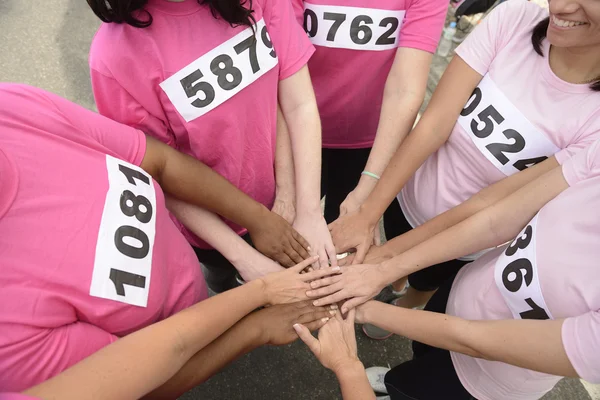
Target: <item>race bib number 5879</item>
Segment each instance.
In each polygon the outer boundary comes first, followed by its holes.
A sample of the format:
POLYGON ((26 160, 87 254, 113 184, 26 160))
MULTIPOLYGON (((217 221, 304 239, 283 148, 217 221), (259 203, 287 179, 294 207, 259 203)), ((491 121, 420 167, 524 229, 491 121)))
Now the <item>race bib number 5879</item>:
POLYGON ((98 234, 94 266, 90 291, 90 295, 144 307, 147 305, 152 267, 152 256, 155 237, 156 213, 156 198, 152 178, 141 168, 107 155, 106 160, 109 186, 98 234))
POLYGON ((161 87, 171 102, 187 123, 212 110, 229 99, 277 65, 277 56, 263 19, 254 26, 255 35, 250 27, 206 53, 161 83, 161 87))

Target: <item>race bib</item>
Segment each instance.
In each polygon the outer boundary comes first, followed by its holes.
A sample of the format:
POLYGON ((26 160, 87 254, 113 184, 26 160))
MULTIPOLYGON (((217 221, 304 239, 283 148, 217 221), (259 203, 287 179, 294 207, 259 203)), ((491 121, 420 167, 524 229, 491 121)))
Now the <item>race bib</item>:
POLYGON ((146 308, 149 293, 156 220, 156 196, 151 176, 140 168, 126 162, 107 155, 106 160, 109 186, 98 234, 94 266, 90 291, 90 295, 113 300, 146 308))
POLYGON ((256 37, 250 27, 200 57, 161 83, 160 86, 182 117, 188 122, 192 121, 217 107, 248 86, 277 65, 277 56, 263 19, 254 26, 256 37))
POLYGON ((541 289, 536 261, 536 231, 538 216, 536 215, 520 234, 506 249, 496 262, 494 275, 496 284, 515 319, 535 319, 544 320, 553 318, 545 302, 541 289))
POLYGON ((304 21, 304 28, 313 44, 320 46, 345 49, 378 51, 398 48, 399 35, 403 19, 405 14, 405 10, 383 10, 379 9, 309 4, 305 2, 304 21))
POLYGON ((476 146, 487 159, 503 173, 508 176, 543 161, 560 150, 522 114, 520 110, 512 104, 500 90, 487 74, 482 80, 471 96, 457 121, 466 132, 476 146))

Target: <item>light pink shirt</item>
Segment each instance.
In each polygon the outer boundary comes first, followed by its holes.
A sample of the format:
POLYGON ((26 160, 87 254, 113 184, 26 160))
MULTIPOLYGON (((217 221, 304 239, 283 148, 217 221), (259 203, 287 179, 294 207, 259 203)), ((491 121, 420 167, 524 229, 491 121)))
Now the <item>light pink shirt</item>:
MULTIPOLYGON (((89 57, 93 90, 99 112, 115 120, 137 128, 202 161, 254 199, 270 208, 275 197, 274 157, 275 149, 277 93, 279 81, 291 76, 305 65, 314 49, 297 23, 289 0, 253 0, 254 18, 266 28, 265 32, 259 29, 256 46, 242 43, 250 34, 249 28, 241 26, 233 28, 223 20, 214 18, 209 8, 195 0, 172 2, 165 0, 150 0, 146 8, 153 17, 152 26, 142 29, 123 24, 103 24, 94 38, 89 57), (209 105, 203 105, 202 100, 208 100, 211 90, 214 98, 209 105), (190 117, 185 110, 196 113, 190 117), (171 78, 167 89, 163 86, 171 78), (227 79, 233 80, 234 84, 228 84, 227 79)), ((207 244, 186 231, 186 235, 194 245, 209 248, 207 244)), ((229 223, 239 233, 245 232, 242 227, 229 223)))
MULTIPOLYGON (((119 205, 119 198, 109 198, 110 188, 108 172, 109 159, 131 169, 140 164, 145 154, 145 136, 138 130, 115 122, 40 89, 14 84, 0 84, 0 276, 0 391, 20 391, 48 379, 122 336, 161 320, 207 297, 207 290, 195 253, 170 218, 160 186, 146 175, 147 183, 134 173, 128 190, 136 196, 143 187, 154 191, 155 199, 148 199, 151 209, 138 217, 124 215, 123 209, 144 210, 135 203, 145 201, 140 197, 119 205), (148 253, 132 258, 116 251, 137 252, 125 246, 141 247, 138 241, 125 237, 117 247, 117 231, 124 232, 122 228, 109 230, 107 235, 100 235, 101 226, 110 226, 114 221, 148 238, 148 253), (117 294, 118 274, 123 274, 122 265, 138 277, 136 282, 123 281, 123 296, 117 294), (136 294, 147 293, 147 304, 139 306, 130 303, 136 294), (91 294, 93 288, 105 294, 95 281, 104 283, 106 291, 119 300, 110 299, 104 294, 91 294)), ((119 191, 122 200, 129 194, 119 191)), ((125 175, 117 171, 126 183, 125 175)))
MULTIPOLYGON (((523 0, 511 0, 495 8, 455 51, 471 68, 494 83, 499 93, 495 96, 485 91, 481 104, 491 104, 497 107, 506 119, 501 124, 493 123, 495 135, 499 135, 496 146, 515 145, 515 139, 510 139, 502 132, 515 128, 538 156, 553 154, 539 154, 539 146, 531 145, 543 139, 556 149, 555 155, 559 164, 600 136, 600 93, 591 91, 587 85, 569 84, 559 79, 551 70, 548 61, 549 43, 545 39, 542 45, 545 57, 538 56, 531 45, 531 31, 539 21, 548 16, 548 11, 523 0), (527 128, 534 129, 539 137, 537 141, 528 136, 527 128), (512 113, 503 111, 512 107, 512 113)), ((410 224, 417 226, 459 204, 489 185, 508 176, 493 164, 497 160, 486 147, 481 152, 473 140, 483 142, 457 122, 447 142, 422 165, 397 197, 410 224)), ((477 115, 481 111, 475 111, 462 121, 467 121, 467 126, 474 121, 479 130, 485 125, 477 115)), ((499 156, 512 157, 506 166, 515 171, 511 166, 514 161, 528 156, 505 152, 499 156)))
MULTIPOLYGON (((321 18, 325 12, 338 14, 344 19, 329 43, 318 42, 320 34, 310 38, 317 49, 308 63, 318 103, 323 132, 323 148, 364 148, 371 147, 375 138, 383 100, 384 87, 398 47, 407 47, 433 53, 437 46, 446 16, 448 0, 397 0, 384 2, 375 0, 292 0, 300 24, 305 20, 304 8, 314 8, 319 30, 324 34, 332 33, 331 28, 334 21, 321 18), (371 32, 371 40, 355 47, 351 35, 353 23, 361 15, 368 17, 372 22, 355 23, 355 27, 364 26, 371 32), (396 44, 386 47, 381 44, 394 40, 396 44), (397 15, 392 12, 405 11, 404 15, 397 15)), ((362 32, 353 39, 361 44, 362 32)), ((307 26, 311 32, 310 20, 307 26)))
MULTIPOLYGON (((600 140, 565 162, 562 168, 564 176, 571 187, 541 209, 537 216, 537 227, 532 232, 533 257, 529 257, 537 274, 541 291, 549 315, 555 319, 565 319, 562 330, 562 340, 567 356, 580 377, 594 383, 600 383, 600 292, 598 288, 600 273, 598 262, 600 252, 600 140)), ((527 400, 540 398, 559 381, 559 377, 520 368, 503 363, 474 358, 452 352, 452 359, 459 377, 466 389, 479 400, 527 400)), ((494 275, 497 260, 508 247, 504 246, 485 255, 460 271, 453 285, 446 313, 471 320, 513 319, 512 314, 495 282, 494 275)))

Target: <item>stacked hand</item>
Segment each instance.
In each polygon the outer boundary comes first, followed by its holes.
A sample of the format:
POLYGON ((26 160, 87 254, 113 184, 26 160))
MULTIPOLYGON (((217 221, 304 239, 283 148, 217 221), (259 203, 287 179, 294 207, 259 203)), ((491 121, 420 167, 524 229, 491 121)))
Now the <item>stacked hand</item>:
POLYGON ((342 216, 328 226, 337 252, 342 253, 351 250, 355 250, 354 262, 359 263, 364 262, 365 257, 374 241, 374 237, 377 226, 377 221, 374 222, 360 209, 342 216))
POLYGON ((318 256, 318 263, 315 263, 314 268, 327 268, 330 263, 332 267, 337 266, 336 250, 333 244, 331 236, 324 218, 320 211, 312 213, 299 213, 294 223, 294 228, 308 240, 312 249, 318 256))

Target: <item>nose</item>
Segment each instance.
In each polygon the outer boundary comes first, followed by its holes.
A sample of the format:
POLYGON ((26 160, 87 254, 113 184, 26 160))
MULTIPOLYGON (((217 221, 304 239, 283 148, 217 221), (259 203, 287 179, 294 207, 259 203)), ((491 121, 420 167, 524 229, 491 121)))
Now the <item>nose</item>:
POLYGON ((549 5, 550 13, 558 15, 563 15, 563 16, 574 13, 579 10, 580 7, 579 0, 550 0, 549 5))

